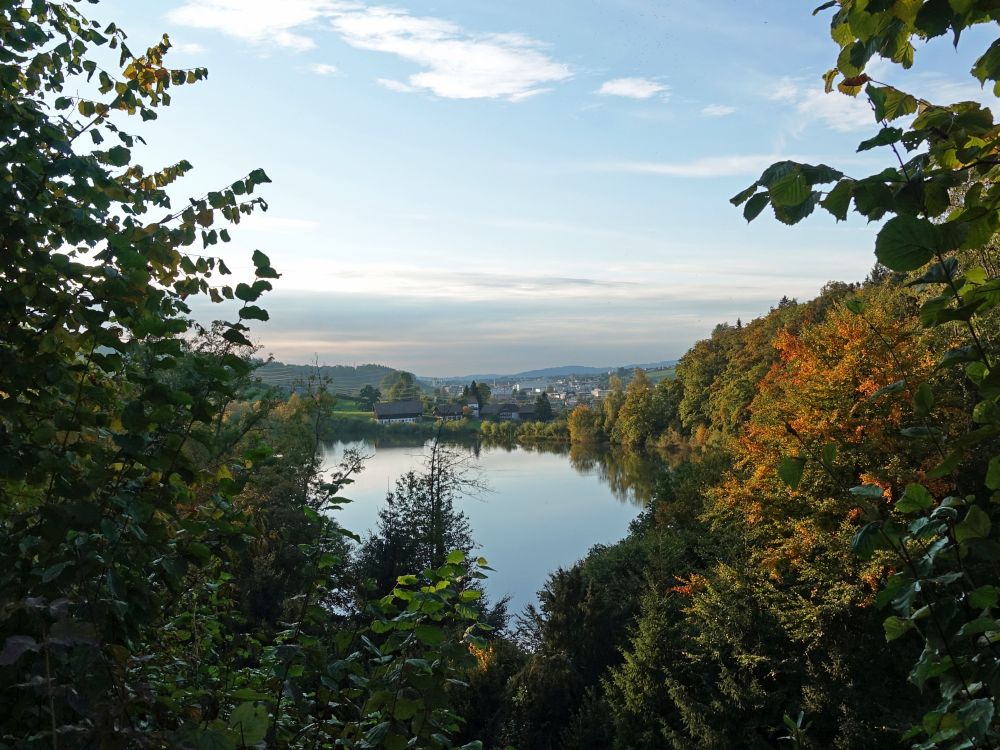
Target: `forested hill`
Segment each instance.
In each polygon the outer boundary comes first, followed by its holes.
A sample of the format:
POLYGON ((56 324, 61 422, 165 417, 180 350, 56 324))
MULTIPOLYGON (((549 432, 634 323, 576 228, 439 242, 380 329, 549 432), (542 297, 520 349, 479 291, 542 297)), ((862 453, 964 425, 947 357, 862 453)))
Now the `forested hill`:
POLYGON ((385 365, 367 364, 358 366, 328 365, 321 366, 286 364, 278 362, 268 362, 256 369, 255 375, 266 385, 293 389, 303 387, 312 378, 318 378, 328 382, 328 387, 334 392, 356 396, 362 388, 367 385, 378 388, 389 376, 397 376, 399 371, 385 365))
MULTIPOLYGON (((965 443, 941 469, 945 436, 961 435, 973 427, 974 398, 961 372, 936 367, 941 353, 963 341, 961 329, 928 327, 918 310, 934 298, 929 287, 908 285, 906 275, 878 270, 863 284, 829 283, 816 299, 803 303, 787 300, 748 325, 721 324, 680 359, 675 378, 652 385, 639 370, 626 389, 618 382, 600 408, 579 407, 570 415, 570 434, 576 443, 610 440, 635 451, 675 447, 683 460, 661 476, 654 503, 623 542, 594 548, 577 566, 554 573, 540 595, 540 610, 521 623, 521 636, 534 650, 514 668, 506 661, 508 700, 498 736, 477 727, 489 747, 574 748, 898 747, 899 736, 942 702, 928 682, 959 659, 974 673, 980 649, 964 624, 997 599, 991 582, 996 551, 983 538, 991 527, 984 478, 997 438, 978 448, 965 443), (941 524, 948 504, 971 504, 962 523, 941 524), (921 653, 926 603, 948 619, 927 625, 929 646, 921 653), (970 595, 966 613, 954 606, 970 595), (932 497, 941 497, 944 511, 934 509, 932 497)), ((976 335, 988 358, 1000 354, 997 317, 992 312, 976 335)), ((993 252, 959 254, 958 263, 998 262, 993 252)))

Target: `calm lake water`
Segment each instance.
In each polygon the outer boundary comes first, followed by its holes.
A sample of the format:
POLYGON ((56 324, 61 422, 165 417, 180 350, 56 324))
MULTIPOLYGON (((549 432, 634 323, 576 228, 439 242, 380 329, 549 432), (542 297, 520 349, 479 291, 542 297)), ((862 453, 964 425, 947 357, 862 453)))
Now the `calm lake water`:
MULTIPOLYGON (((510 612, 515 613, 534 601, 550 572, 580 560, 594 544, 608 544, 620 540, 650 497, 656 468, 653 462, 607 450, 589 451, 573 447, 534 448, 454 445, 455 449, 466 454, 491 491, 465 498, 457 505, 468 517, 481 554, 495 570, 486 584, 492 601, 508 593, 511 597, 510 612)), ((341 493, 353 500, 337 516, 342 525, 360 534, 376 526, 378 511, 395 479, 410 470, 422 470, 426 446, 388 447, 365 442, 337 442, 324 447, 324 463, 330 468, 337 466, 346 449, 356 449, 369 457, 361 474, 341 493)))

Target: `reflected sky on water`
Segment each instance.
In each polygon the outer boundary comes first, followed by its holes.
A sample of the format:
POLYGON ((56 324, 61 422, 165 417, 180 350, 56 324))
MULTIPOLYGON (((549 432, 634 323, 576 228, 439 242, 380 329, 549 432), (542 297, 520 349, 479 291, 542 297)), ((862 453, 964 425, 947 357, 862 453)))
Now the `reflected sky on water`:
MULTIPOLYGON (((595 544, 610 544, 624 537, 631 522, 651 498, 657 461, 603 448, 556 446, 535 447, 455 444, 454 448, 466 454, 491 491, 465 498, 458 505, 469 518, 479 550, 495 570, 486 585, 492 601, 509 593, 512 613, 532 602, 551 571, 574 564, 595 544)), ((353 501, 337 514, 340 523, 359 534, 375 526, 379 507, 396 478, 410 470, 422 470, 425 446, 380 446, 360 441, 324 446, 325 466, 335 467, 346 449, 356 449, 369 457, 362 472, 340 493, 353 501)))

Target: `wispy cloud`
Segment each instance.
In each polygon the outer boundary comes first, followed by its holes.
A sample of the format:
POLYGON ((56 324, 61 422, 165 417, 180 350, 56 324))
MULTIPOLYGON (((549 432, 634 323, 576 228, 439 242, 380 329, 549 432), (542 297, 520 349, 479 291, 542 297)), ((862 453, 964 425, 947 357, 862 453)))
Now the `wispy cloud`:
POLYGON ((400 9, 354 2, 336 2, 332 0, 286 0, 279 5, 269 0, 183 0, 182 6, 170 12, 170 19, 179 24, 215 30, 254 43, 275 45, 299 52, 316 47, 315 34, 319 29, 332 29, 344 42, 356 48, 393 55, 421 68, 403 81, 378 80, 380 84, 398 91, 424 91, 446 99, 501 99, 519 101, 547 90, 548 86, 571 78, 571 69, 547 55, 542 44, 524 35, 511 33, 473 33, 443 18, 414 16, 400 9))
MULTIPOLYGON (((793 135, 801 134, 810 125, 819 124, 838 132, 872 131, 877 127, 872 108, 864 94, 854 97, 843 94, 836 90, 826 94, 818 76, 807 79, 784 77, 772 83, 767 99, 791 107, 796 119, 791 131, 793 135)), ((988 106, 996 106, 998 101, 988 89, 984 90, 973 82, 953 80, 941 74, 924 72, 912 74, 897 83, 894 78, 900 74, 883 61, 877 60, 868 66, 868 73, 874 78, 885 81, 932 102, 945 104, 960 101, 976 101, 988 106)))
POLYGON ((402 81, 384 78, 376 78, 376 83, 388 90, 400 93, 412 93, 418 90, 414 88, 414 87, 402 81))
POLYGON ((341 4, 324 0, 287 0, 279 4, 271 0, 185 0, 181 6, 169 12, 168 17, 172 22, 192 27, 217 30, 248 42, 272 44, 297 51, 302 51, 314 48, 317 43, 302 31, 312 28, 341 4))
POLYGON ((708 178, 732 176, 757 175, 771 164, 782 159, 795 158, 776 154, 751 154, 708 157, 680 162, 612 162, 591 164, 590 169, 600 171, 696 178, 708 178))
POLYGON ((702 108, 701 113, 702 115, 710 117, 722 117, 727 116, 736 112, 736 108, 728 105, 711 104, 702 108))
MULTIPOLYGON (((367 294, 416 299, 437 298, 474 300, 519 298, 544 300, 589 298, 597 295, 610 298, 625 298, 635 295, 639 283, 627 280, 603 279, 588 277, 575 277, 541 273, 516 274, 490 271, 475 271, 461 272, 445 270, 430 271, 426 269, 388 264, 361 266, 339 264, 335 269, 329 268, 331 278, 323 282, 325 289, 344 294, 367 294)), ((322 264, 315 267, 310 279, 297 279, 290 275, 288 283, 315 284, 319 275, 327 272, 322 264)))
POLYGON ((171 51, 185 55, 196 55, 205 53, 207 50, 203 45, 192 42, 176 42, 172 41, 171 46, 171 51))
POLYGON ((498 34, 472 35, 451 22, 431 17, 418 17, 390 8, 373 6, 357 11, 341 13, 333 18, 332 23, 345 42, 357 48, 392 54, 421 67, 423 71, 409 76, 406 82, 412 89, 428 91, 440 97, 458 99, 493 98, 517 101, 541 92, 546 85, 566 80, 571 76, 570 68, 546 56, 538 42, 519 34, 498 34))
POLYGON ((338 69, 337 67, 331 64, 323 63, 315 63, 310 66, 310 70, 319 75, 330 75, 336 73, 338 69))
POLYGON ((872 129, 875 124, 871 108, 864 97, 850 97, 836 91, 826 94, 821 83, 786 77, 777 81, 768 95, 770 100, 791 106, 798 119, 793 131, 800 134, 808 125, 819 122, 828 128, 840 132, 852 132, 872 129))
POLYGON ((608 96, 616 96, 637 99, 649 99, 659 94, 665 97, 669 95, 671 89, 667 85, 651 79, 635 77, 628 77, 609 80, 603 83, 595 93, 608 96))

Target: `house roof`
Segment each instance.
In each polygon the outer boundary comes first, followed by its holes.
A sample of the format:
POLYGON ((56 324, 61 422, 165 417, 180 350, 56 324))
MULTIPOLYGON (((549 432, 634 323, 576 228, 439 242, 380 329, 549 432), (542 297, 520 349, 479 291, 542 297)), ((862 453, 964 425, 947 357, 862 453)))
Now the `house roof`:
POLYGON ((417 400, 394 401, 393 402, 379 403, 375 404, 374 410, 377 418, 416 416, 423 414, 423 407, 421 401, 417 400))
POLYGON ((503 413, 519 413, 520 409, 516 404, 507 402, 499 404, 493 403, 485 405, 480 411, 481 415, 493 415, 503 413))
POLYGON ((443 404, 436 407, 435 411, 440 415, 459 415, 463 414, 463 406, 459 404, 443 404))

